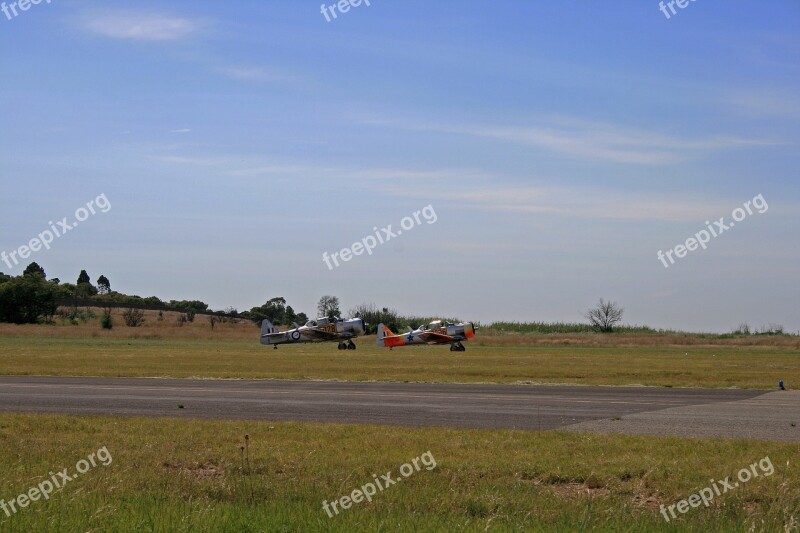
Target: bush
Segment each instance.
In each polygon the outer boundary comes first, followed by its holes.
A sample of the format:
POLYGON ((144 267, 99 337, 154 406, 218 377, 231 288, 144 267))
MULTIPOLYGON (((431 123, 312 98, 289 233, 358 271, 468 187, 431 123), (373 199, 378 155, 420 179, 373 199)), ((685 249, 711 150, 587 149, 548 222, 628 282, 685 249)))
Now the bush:
POLYGON ((28 323, 36 323, 40 321, 50 322, 57 309, 56 297, 57 291, 57 285, 47 281, 39 274, 34 273, 12 278, 0 284, 0 322, 7 322, 19 324, 28 323))
POLYGON ((142 325, 145 321, 144 315, 144 311, 140 309, 129 308, 122 312, 123 319, 128 327, 138 327, 142 325))
POLYGON ((113 321, 110 310, 106 310, 103 314, 101 321, 101 325, 103 329, 111 330, 113 327, 113 321))

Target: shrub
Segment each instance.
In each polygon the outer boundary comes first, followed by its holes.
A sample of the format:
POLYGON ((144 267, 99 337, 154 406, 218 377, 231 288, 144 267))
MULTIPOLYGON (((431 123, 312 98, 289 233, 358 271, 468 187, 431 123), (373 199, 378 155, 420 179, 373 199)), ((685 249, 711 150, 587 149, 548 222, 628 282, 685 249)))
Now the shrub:
POLYGON ((141 309, 129 308, 122 313, 123 318, 125 322, 128 327, 139 327, 145 322, 144 313, 141 309))
POLYGON ((105 310, 101 319, 101 325, 103 329, 111 330, 113 327, 113 321, 110 310, 105 310))

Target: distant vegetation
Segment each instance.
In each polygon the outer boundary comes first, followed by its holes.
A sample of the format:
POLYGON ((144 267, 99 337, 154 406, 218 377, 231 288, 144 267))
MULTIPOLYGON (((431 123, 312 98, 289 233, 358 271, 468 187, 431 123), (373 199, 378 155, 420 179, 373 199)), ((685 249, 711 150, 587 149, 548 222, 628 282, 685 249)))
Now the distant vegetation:
MULTIPOLYGON (((286 327, 307 322, 309 318, 304 312, 297 312, 280 296, 268 299, 264 304, 241 312, 232 307, 222 310, 212 311, 205 302, 198 300, 163 300, 155 296, 144 297, 112 291, 109 277, 101 274, 94 285, 88 272, 82 269, 75 283, 63 283, 57 278, 47 280, 45 270, 33 261, 19 277, 0 273, 0 322, 17 324, 36 323, 51 323, 57 318, 72 324, 84 323, 98 316, 91 308, 100 308, 103 312, 100 324, 103 329, 113 329, 114 323, 110 311, 115 308, 123 309, 123 321, 127 327, 140 327, 146 320, 140 310, 160 311, 156 320, 164 321, 163 311, 178 311, 178 325, 193 322, 197 314, 206 315, 211 329, 218 323, 235 322, 247 320, 259 325, 264 319, 269 319, 273 324, 286 327)), ((585 313, 588 323, 541 322, 498 322, 476 325, 484 335, 542 335, 608 333, 623 335, 652 335, 687 334, 684 332, 652 328, 644 325, 625 325, 621 323, 623 310, 616 302, 602 299, 585 313)), ((374 333, 381 322, 395 332, 403 332, 438 319, 456 323, 462 321, 454 317, 401 315, 394 307, 380 307, 374 303, 359 304, 343 315, 340 310, 338 297, 324 294, 318 302, 317 316, 362 318, 368 325, 368 333, 374 333)), ((783 326, 776 324, 754 328, 743 322, 729 334, 690 334, 732 338, 754 336, 796 336, 784 331, 783 326)))
POLYGON ((426 325, 434 320, 446 320, 450 322, 461 322, 456 318, 434 317, 408 316, 400 315, 396 309, 384 307, 380 309, 375 303, 365 303, 356 306, 349 310, 348 316, 362 318, 368 325, 369 333, 376 333, 378 324, 383 323, 394 332, 403 331, 410 327, 414 330, 421 325, 426 325))
MULTIPOLYGON (((503 334, 560 334, 583 333, 591 333, 596 331, 595 327, 590 324, 578 323, 554 322, 495 322, 482 327, 482 330, 489 330, 503 334)), ((664 330, 658 330, 647 326, 629 325, 622 325, 614 328, 614 333, 625 334, 656 334, 667 333, 670 331, 664 330)))

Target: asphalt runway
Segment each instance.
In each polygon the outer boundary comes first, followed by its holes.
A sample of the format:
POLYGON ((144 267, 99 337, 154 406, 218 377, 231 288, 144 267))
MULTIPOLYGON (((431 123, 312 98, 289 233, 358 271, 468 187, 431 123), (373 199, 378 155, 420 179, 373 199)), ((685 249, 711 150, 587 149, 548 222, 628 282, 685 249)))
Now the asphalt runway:
POLYGON ((721 389, 698 389, 548 385, 440 384, 369 382, 238 380, 49 377, 16 377, 0 377, 0 411, 61 413, 75 415, 131 416, 299 421, 469 428, 510 428, 530 430, 557 429, 614 433, 633 433, 698 437, 752 438, 800 441, 800 432, 794 423, 800 422, 800 393, 721 389))

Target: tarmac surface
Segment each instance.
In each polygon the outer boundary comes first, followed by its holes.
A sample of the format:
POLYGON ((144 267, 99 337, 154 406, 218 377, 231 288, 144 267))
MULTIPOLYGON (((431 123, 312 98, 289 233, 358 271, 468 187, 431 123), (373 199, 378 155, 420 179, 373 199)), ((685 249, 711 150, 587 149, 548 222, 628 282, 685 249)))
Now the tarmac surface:
POLYGON ((572 431, 800 441, 800 391, 769 392, 733 389, 700 389, 550 385, 446 384, 378 382, 300 381, 6 376, 0 378, 0 411, 117 416, 234 419, 400 425, 414 427, 433 426, 463 428, 509 428, 529 430, 563 429, 572 431))

